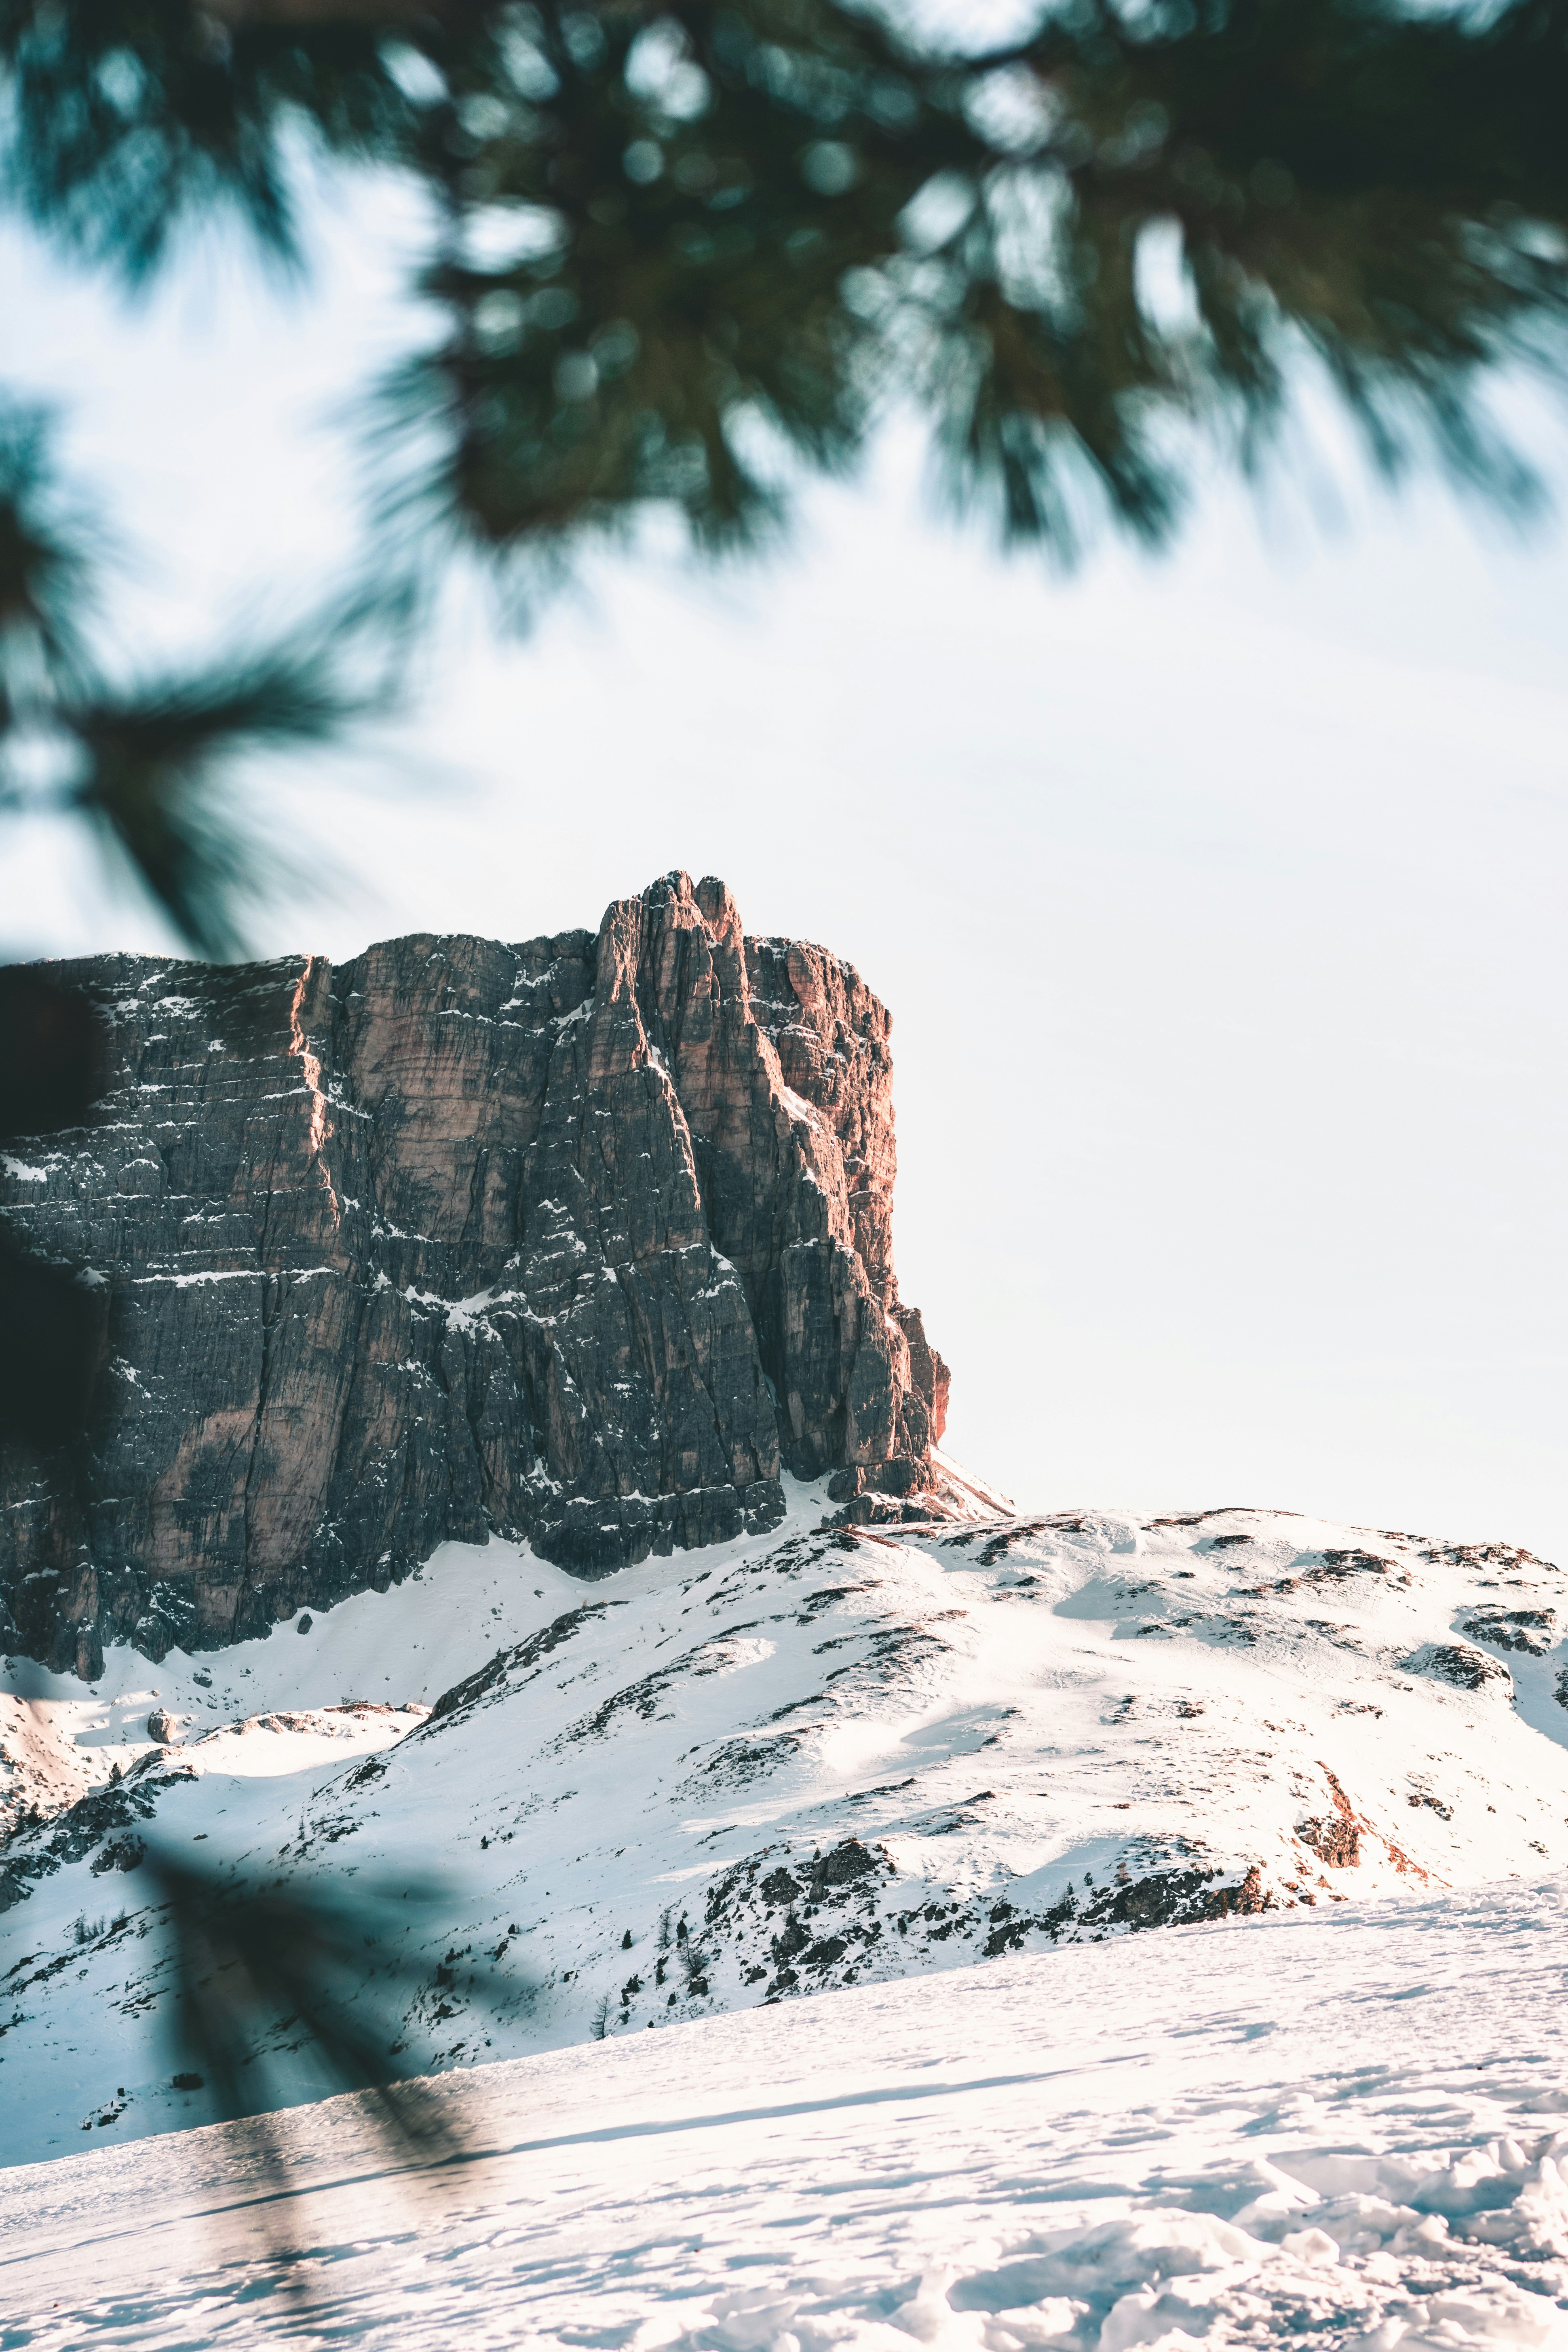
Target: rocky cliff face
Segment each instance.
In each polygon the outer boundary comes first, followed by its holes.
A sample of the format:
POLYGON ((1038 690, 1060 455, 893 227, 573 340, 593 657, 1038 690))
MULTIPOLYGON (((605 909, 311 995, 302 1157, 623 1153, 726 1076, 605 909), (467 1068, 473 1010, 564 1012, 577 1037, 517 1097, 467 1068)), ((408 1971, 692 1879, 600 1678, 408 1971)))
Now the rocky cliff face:
POLYGON ((6 1454, 0 1489, 0 1643, 92 1677, 106 1641, 129 1638, 150 1655, 245 1637, 299 1609, 396 1579, 446 1538, 515 1533, 581 1576, 772 1525, 783 1512, 780 1473, 832 1474, 835 1499, 921 1494, 946 1412, 947 1371, 897 1291, 889 1241, 895 1155, 888 1013, 853 969, 812 945, 746 939, 728 890, 677 873, 608 909, 601 928, 510 946, 467 937, 402 939, 336 969, 317 956, 227 969, 111 956, 65 969, 97 993, 113 1027, 115 1076, 89 1128, 0 1160, 3 1213, 38 1252, 78 1265, 102 1301, 106 1354, 94 1428, 71 1459, 6 1454))

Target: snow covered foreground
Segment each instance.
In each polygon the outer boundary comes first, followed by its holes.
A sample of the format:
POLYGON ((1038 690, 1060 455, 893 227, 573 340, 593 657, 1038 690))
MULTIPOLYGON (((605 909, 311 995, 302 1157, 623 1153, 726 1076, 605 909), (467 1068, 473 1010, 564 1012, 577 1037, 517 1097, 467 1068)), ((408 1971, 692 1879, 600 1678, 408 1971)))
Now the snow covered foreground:
MULTIPOLYGON (((1152 1520, 1090 1513, 962 1527, 824 1528, 822 1494, 801 1488, 784 1529, 584 1585, 511 1545, 447 1549, 417 1579, 205 1659, 114 1653, 96 1691, 16 1669, 36 1792, 56 1770, 55 1811, 0 1850, 0 2153, 14 2164, 206 2123, 205 2092, 173 2087, 174 1992, 147 1847, 216 1863, 247 1882, 349 1885, 364 1905, 367 2008, 385 2000, 384 1956, 406 1969, 385 2033, 423 2063, 457 2068, 621 2036, 769 2004, 806 2029, 802 1995, 1006 1963, 1150 1929, 1279 1911, 1311 1919, 1336 1906, 1538 1875, 1568 1861, 1568 1579, 1509 1546, 1461 1547, 1239 1509, 1152 1520), (145 1727, 154 1702, 174 1717, 178 1745, 153 1746, 145 1727), (438 1900, 405 1903, 405 1889, 435 1878, 438 1900)), ((328 2088, 289 2019, 257 2021, 258 2105, 283 2106, 328 2088)), ((1122 1984, 1166 1946, 1138 1933, 1122 1984)))
POLYGON ((248 2126, 216 2126, 0 2174, 0 2346, 46 2352, 289 2344, 383 2347, 702 2347, 702 2352, 906 2352, 1241 2345, 1560 2347, 1568 2342, 1567 1922, 1552 1882, 1261 1916, 1043 1953, 581 2045, 443 2079, 437 2089, 468 2137, 460 2160, 397 2178, 353 2097, 297 2110, 280 2120, 289 2182, 273 2192, 248 2126))

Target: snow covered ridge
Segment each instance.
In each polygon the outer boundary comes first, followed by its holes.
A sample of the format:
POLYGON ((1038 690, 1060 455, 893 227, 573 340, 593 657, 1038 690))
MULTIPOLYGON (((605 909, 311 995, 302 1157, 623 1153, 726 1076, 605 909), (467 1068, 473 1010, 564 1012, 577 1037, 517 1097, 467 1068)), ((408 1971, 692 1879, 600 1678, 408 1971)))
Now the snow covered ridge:
MULTIPOLYGON (((435 1698, 431 1714, 361 1716, 363 1747, 338 1763, 315 1726, 146 1748, 120 1783, 12 1836, 0 1855, 9 1971, 0 1970, 0 2105, 27 2119, 12 2154, 59 2153, 84 2129, 122 2137, 204 2121, 201 2097, 173 2098, 154 2036, 166 1982, 158 1920, 136 1877, 145 1843, 202 1842, 248 1876, 347 1871, 390 1890, 437 1871, 447 1883, 440 1908, 408 1929, 430 1972, 405 2021, 411 2042, 456 2065, 1162 1927, 1531 1877, 1568 1862, 1568 1594, 1562 1572, 1507 1546, 1458 1547, 1241 1509, 1150 1521, 1110 1513, 959 1528, 823 1528, 820 1496, 801 1488, 786 1528, 584 1586, 515 1546, 451 1547, 414 1583, 222 1654, 223 1672, 265 1686, 275 1723, 292 1673, 306 1713, 318 1656, 363 1657, 398 1695, 435 1698), (434 1688, 421 1680, 422 1643, 472 1664, 434 1688)), ((315 2094, 308 2051, 280 2054, 280 2100, 315 2094)), ((173 1655, 157 1669, 167 1706, 186 1670, 173 1655)))
POLYGON ((1474 1898, 1450 1895, 1278 1914, 1031 1957, 557 2051, 447 2080, 438 2090, 469 2147, 458 2168, 398 2176, 352 2097, 280 2119, 288 2191, 279 2200, 246 2125, 194 2132, 130 2150, 79 2141, 66 2161, 0 2172, 0 2294, 7 2342, 47 2352, 351 2342, 373 2352, 451 2352, 451 2347, 623 2347, 637 2352, 1123 2352, 1289 2345, 1312 2352, 1461 2352, 1471 2345, 1561 2352, 1568 2335, 1568 2083, 1564 2079, 1561 1889, 1521 1881, 1474 1898), (282 2217, 297 2256, 280 2266, 274 2234, 282 2217))

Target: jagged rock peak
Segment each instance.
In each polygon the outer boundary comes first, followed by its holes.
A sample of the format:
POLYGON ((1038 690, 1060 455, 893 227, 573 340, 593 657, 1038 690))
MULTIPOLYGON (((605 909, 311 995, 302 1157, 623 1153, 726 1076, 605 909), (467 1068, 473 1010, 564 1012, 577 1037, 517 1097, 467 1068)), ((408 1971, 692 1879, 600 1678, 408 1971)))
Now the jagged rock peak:
POLYGON ((22 1148, 0 1163, 0 1209, 37 1250, 82 1266, 104 1302, 106 1359, 94 1431, 76 1459, 5 1456, 0 1555, 0 1642, 91 1676, 107 1639, 211 1647, 406 1571, 446 1538, 525 1534, 544 1555, 584 1576, 776 1522, 782 1471, 832 1477, 831 1494, 858 1517, 930 1488, 949 1375, 896 1286, 889 1234, 895 1164, 889 1013, 853 968, 815 945, 748 938, 724 884, 676 872, 609 908, 600 927, 510 945, 464 936, 401 938, 335 968, 317 955, 225 968, 116 954, 62 968, 97 994, 113 1028, 114 1076, 89 1127, 22 1148))

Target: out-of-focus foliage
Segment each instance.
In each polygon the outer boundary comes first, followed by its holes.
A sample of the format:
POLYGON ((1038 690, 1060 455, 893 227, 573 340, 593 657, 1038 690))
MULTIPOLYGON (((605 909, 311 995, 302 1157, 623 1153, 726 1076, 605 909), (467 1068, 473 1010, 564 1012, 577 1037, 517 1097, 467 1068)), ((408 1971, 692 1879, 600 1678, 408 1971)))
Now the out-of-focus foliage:
POLYGON ((0 719, 9 718, 18 698, 38 689, 45 669, 68 670, 77 659, 82 608, 91 591, 90 527, 69 509, 49 467, 47 421, 37 409, 0 403, 0 719))
POLYGON ((341 154, 381 155, 408 142, 410 105, 381 56, 383 38, 400 16, 398 7, 303 6, 291 10, 181 5, 183 0, 5 0, 0 8, 0 49, 8 71, 9 174, 13 190, 39 226, 59 232, 83 255, 140 280, 163 260, 174 228, 221 207, 232 208, 279 258, 297 252, 287 134, 291 119, 309 123, 341 154))
POLYGON ((235 649, 207 665, 153 679, 110 680, 95 669, 88 649, 98 587, 93 531, 68 500, 50 461, 48 420, 35 409, 0 406, 0 813, 61 803, 92 819, 111 849, 128 861, 186 940, 200 952, 217 955, 237 951, 239 904, 266 876, 268 856, 226 809, 218 791, 226 762, 247 751, 330 741, 374 693, 349 684, 345 638, 328 630, 258 652, 235 649))
MULTIPOLYGON (((220 2115, 230 2119, 268 2111, 279 2102, 266 2053, 308 2043, 338 2088, 382 2092, 417 2071, 421 2059, 409 2049, 408 2007, 430 1989, 430 1964, 412 1961, 401 1939, 429 1900, 428 1889, 363 1885, 351 1889, 332 1877, 304 1888, 249 1884, 220 1866, 199 1866, 159 1848, 146 1856, 173 1943, 174 2004, 169 2020, 178 2066, 200 2071, 220 2115)), ((437 2112, 415 2094, 388 2108, 402 2130, 448 2146, 437 2112)))
POLYGON ((254 883, 254 862, 268 855, 251 836, 239 833, 214 793, 225 763, 241 751, 329 742, 360 704, 342 681, 333 649, 301 646, 237 657, 213 669, 155 679, 116 695, 84 694, 60 703, 56 715, 80 751, 83 772, 74 788, 75 804, 93 817, 131 861, 180 931, 202 953, 218 957, 238 950, 234 908, 254 883))
MULTIPOLYGON (((1336 385, 1385 472, 1428 456, 1497 503, 1528 504, 1537 486, 1487 422, 1486 390, 1500 363, 1529 358, 1559 373, 1568 247, 1568 0, 1444 9, 1360 0, 1061 0, 1015 41, 981 55, 921 37, 916 8, 790 0, 0 0, 0 192, 68 251, 139 286, 192 230, 226 216, 290 267, 309 252, 297 215, 307 168, 394 170, 425 191, 431 234, 416 284, 444 322, 422 356, 363 394, 387 485, 372 518, 365 570, 402 624, 455 547, 511 572, 557 568, 584 534, 626 530, 644 509, 673 510, 704 550, 753 544, 780 520, 791 463, 842 468, 890 400, 922 407, 952 500, 988 515, 1003 537, 1068 553, 1099 513, 1157 540, 1178 516, 1193 427, 1218 432, 1236 463, 1258 464, 1307 352, 1336 385)), ((321 679, 242 662, 226 682, 187 682, 110 716, 89 694, 76 734, 91 768, 82 792, 195 944, 218 949, 238 867, 207 817, 228 714, 236 742, 328 731, 332 702, 321 679)), ((0 448, 0 617, 58 668, 77 636, 79 543, 42 494, 37 425, 16 421, 0 448)))
POLYGON ((325 1878, 306 1887, 245 1883, 231 1867, 195 1864, 163 1849, 149 1849, 141 1866, 151 1874, 173 1949, 168 2036, 180 2080, 200 2085, 224 2119, 254 2118, 250 2141, 269 2190, 261 2216, 279 2253, 293 2249, 288 2199, 291 2186, 279 2108, 289 2084, 274 2060, 306 2047, 335 2088, 369 2093, 368 2114, 390 2155, 420 2170, 441 2166, 464 2153, 454 2111, 429 2084, 414 2079, 432 2055, 418 2049, 410 2017, 432 1987, 429 1962, 412 1960, 402 1940, 435 1890, 325 1878))
POLYGON ((411 421, 446 417, 448 456, 433 502, 483 542, 504 547, 619 516, 641 499, 675 500, 700 539, 742 537, 770 519, 773 497, 745 456, 762 425, 816 464, 841 462, 889 393, 925 405, 955 499, 990 509, 1006 536, 1070 547, 1088 489, 1141 536, 1159 537, 1180 504, 1167 451, 1177 419, 1263 431, 1279 413, 1291 350, 1315 350, 1363 424, 1380 464, 1397 467, 1428 435, 1449 463, 1498 495, 1520 496, 1522 472, 1486 435, 1474 396, 1486 368, 1557 327, 1566 289, 1568 10, 1523 6, 1489 29, 1348 0, 1232 0, 1232 5, 1061 8, 1033 38, 980 58, 931 54, 893 37, 873 13, 797 0, 742 0, 742 5, 512 10, 495 47, 431 47, 448 93, 428 108, 421 163, 447 195, 450 234, 423 283, 448 310, 449 335, 400 388, 411 421))
MULTIPOLYGON (((104 1351, 106 1295, 103 1286, 79 1282, 69 1267, 37 1259, 0 1229, 0 1443, 16 1437, 37 1448, 68 1443, 85 1423, 104 1351)), ((101 1020, 88 999, 44 968, 0 968, 0 1147, 77 1125, 86 1119, 103 1085, 107 1045, 101 1020)))
POLYGON ((97 0, 78 8, 3 0, 0 41, 12 90, 11 184, 36 219, 135 278, 161 259, 175 229, 226 200, 274 251, 291 251, 290 142, 405 169, 437 195, 440 230, 419 281, 450 322, 437 344, 390 388, 379 413, 442 445, 412 511, 490 551, 544 550, 654 501, 681 509, 700 542, 721 546, 764 531, 778 509, 770 437, 818 466, 843 464, 889 393, 924 403, 956 497, 989 507, 1008 536, 1069 543, 1089 487, 1136 532, 1158 536, 1179 506, 1166 421, 1191 418, 1247 427, 1250 452, 1279 409, 1292 349, 1313 349, 1363 424, 1378 463, 1395 467, 1426 445, 1495 497, 1525 496, 1526 475, 1484 428, 1476 391, 1499 359, 1547 346, 1561 322, 1568 207, 1568 5, 1528 0, 1486 16, 1356 0, 1068 0, 1017 42, 980 56, 936 47, 875 10, 823 0, 603 0, 597 6, 401 0, 97 0))

